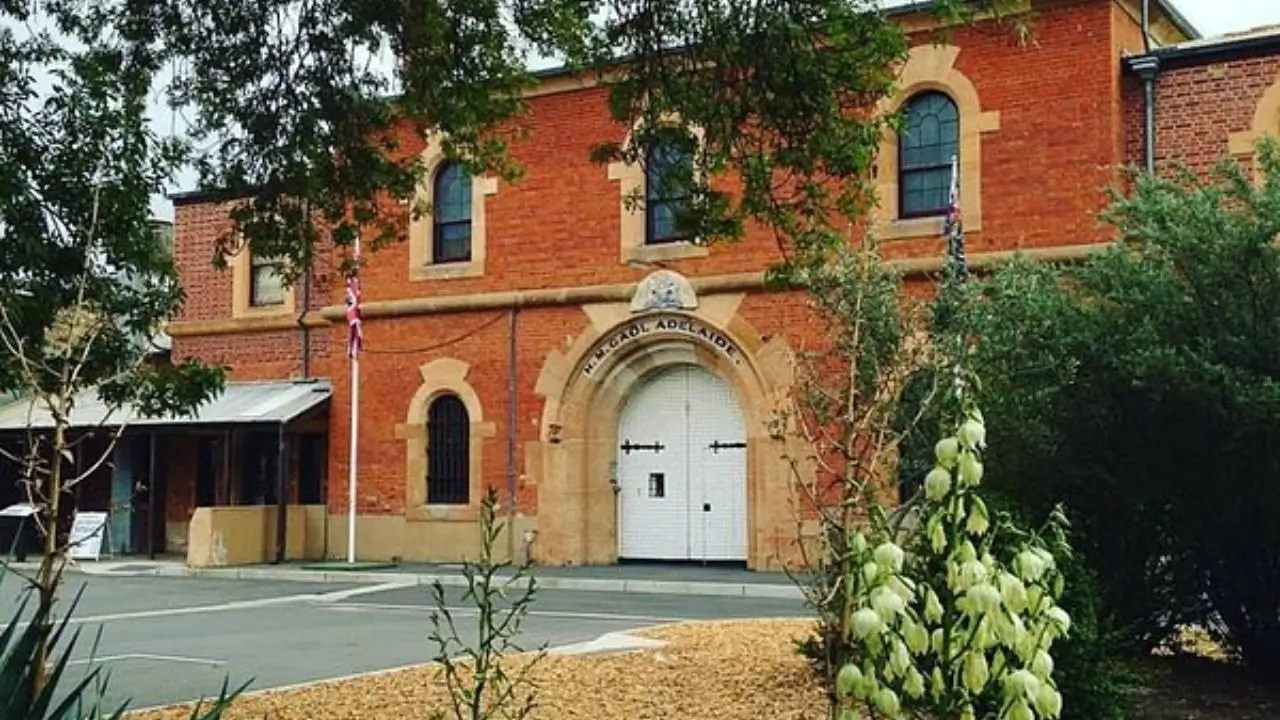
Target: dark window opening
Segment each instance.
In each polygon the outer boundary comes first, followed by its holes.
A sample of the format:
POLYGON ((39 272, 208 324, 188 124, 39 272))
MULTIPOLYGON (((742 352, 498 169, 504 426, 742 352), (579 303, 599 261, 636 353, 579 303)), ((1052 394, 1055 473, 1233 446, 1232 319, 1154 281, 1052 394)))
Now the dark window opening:
POLYGON ((273 505, 277 503, 277 482, 279 467, 278 436, 273 432, 256 432, 245 436, 242 459, 243 469, 240 485, 239 505, 273 505))
POLYGON ((946 214, 950 203, 951 165, 953 156, 958 156, 959 122, 957 107, 950 97, 941 92, 931 91, 915 95, 906 105, 905 126, 899 138, 899 213, 902 218, 926 217, 946 214))
POLYGON ((464 262, 471 260, 472 218, 472 180, 465 167, 457 162, 448 162, 439 169, 434 179, 432 208, 433 228, 433 242, 432 263, 464 262))
POLYGON ((323 504, 325 500, 324 495, 327 451, 324 435, 305 435, 300 438, 299 457, 299 504, 323 504))
POLYGON ((468 504, 470 499, 470 418, 462 401, 455 395, 445 395, 433 400, 428 411, 427 434, 427 504, 468 504))
POLYGON ((210 437, 200 437, 197 441, 196 496, 196 507, 211 507, 216 505, 216 485, 221 458, 222 443, 218 438, 210 437))
POLYGON ((689 233, 680 224, 679 214, 685 207, 691 195, 688 183, 692 175, 692 159, 690 155, 668 144, 652 148, 646 161, 645 198, 646 228, 646 244, 664 244, 689 240, 689 233))

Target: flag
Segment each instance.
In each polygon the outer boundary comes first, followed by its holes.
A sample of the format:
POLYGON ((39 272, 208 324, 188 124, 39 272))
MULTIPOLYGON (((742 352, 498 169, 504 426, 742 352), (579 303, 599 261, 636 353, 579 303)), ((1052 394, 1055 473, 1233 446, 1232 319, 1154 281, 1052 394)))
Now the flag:
POLYGON ((348 324, 348 357, 355 359, 362 348, 363 340, 361 308, 360 310, 361 291, 358 273, 358 255, 356 268, 351 271, 347 278, 346 291, 346 316, 348 324))
MULTIPOLYGON (((960 194, 957 156, 953 155, 951 161, 951 175, 948 206, 943 233, 947 243, 948 261, 947 284, 952 292, 958 295, 960 289, 958 285, 951 283, 964 283, 967 279, 967 265, 965 256, 962 217, 959 202, 960 194)), ((964 391, 963 359, 967 349, 962 334, 955 364, 953 368, 953 383, 956 400, 962 400, 964 391)), ((953 302, 959 301, 959 297, 953 296, 953 302)), ((958 312, 958 308, 953 308, 953 312, 958 312)))
POLYGON ((948 255, 955 279, 964 282, 967 278, 967 267, 964 248, 964 240, 962 219, 959 202, 960 195, 958 165, 957 157, 953 155, 951 161, 951 176, 948 208, 943 233, 948 245, 948 255))

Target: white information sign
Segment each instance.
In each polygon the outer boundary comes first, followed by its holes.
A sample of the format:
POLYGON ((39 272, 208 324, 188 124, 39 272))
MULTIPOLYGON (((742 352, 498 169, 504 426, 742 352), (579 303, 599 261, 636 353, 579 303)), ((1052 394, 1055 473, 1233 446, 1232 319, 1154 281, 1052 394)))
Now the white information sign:
POLYGON ((18 503, 4 508, 0 510, 0 517, 26 518, 34 515, 38 512, 38 508, 34 505, 29 503, 18 503))
POLYGON ((107 512, 77 512, 70 533, 69 541, 71 546, 69 552, 70 557, 77 559, 93 558, 95 561, 100 559, 102 543, 108 516, 107 512))

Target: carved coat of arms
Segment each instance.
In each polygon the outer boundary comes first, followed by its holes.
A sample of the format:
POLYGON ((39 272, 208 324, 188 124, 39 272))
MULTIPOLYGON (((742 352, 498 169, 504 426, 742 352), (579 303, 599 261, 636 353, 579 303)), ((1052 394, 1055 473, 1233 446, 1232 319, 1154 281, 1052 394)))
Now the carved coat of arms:
POLYGON ((679 274, 669 270, 658 270, 647 277, 641 282, 634 293, 631 305, 632 312, 641 312, 657 310, 691 310, 697 308, 697 298, 688 280, 679 274))

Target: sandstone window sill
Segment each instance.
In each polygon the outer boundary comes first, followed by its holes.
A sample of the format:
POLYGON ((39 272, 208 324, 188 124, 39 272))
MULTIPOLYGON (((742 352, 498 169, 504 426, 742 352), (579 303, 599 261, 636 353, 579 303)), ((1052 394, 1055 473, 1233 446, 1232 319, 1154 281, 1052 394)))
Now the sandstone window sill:
POLYGON ((702 258, 709 256, 710 251, 707 247, 687 242, 652 245, 646 245, 630 248, 626 254, 625 262, 634 262, 643 263, 702 258))
POLYGON ((433 264, 425 264, 414 269, 410 280, 417 281, 446 280, 453 279, 481 277, 484 273, 484 269, 481 263, 474 261, 433 264))
POLYGON ((266 306, 250 306, 237 308, 232 316, 236 319, 273 318, 292 315, 293 310, 287 302, 279 304, 266 306))
MULTIPOLYGON (((910 240, 942 237, 945 222, 945 218, 941 216, 904 219, 889 221, 881 221, 876 224, 875 231, 879 240, 910 240)), ((981 231, 982 224, 980 216, 969 215, 963 218, 965 233, 976 233, 981 231)))
POLYGON ((927 237, 939 237, 942 233, 945 219, 940 216, 926 217, 895 220, 884 224, 878 229, 879 238, 883 240, 896 240, 915 239, 927 237))

